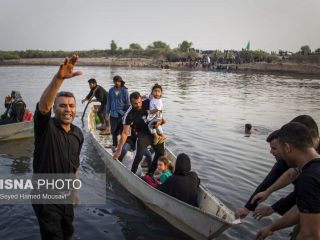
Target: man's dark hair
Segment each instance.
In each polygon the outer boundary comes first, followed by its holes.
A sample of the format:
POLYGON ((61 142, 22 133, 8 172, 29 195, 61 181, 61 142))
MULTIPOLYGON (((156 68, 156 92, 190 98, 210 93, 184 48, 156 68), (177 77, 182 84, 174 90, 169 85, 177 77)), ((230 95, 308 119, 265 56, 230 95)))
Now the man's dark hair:
POLYGON ((15 98, 16 91, 12 90, 11 95, 12 98, 15 98))
POLYGON ((56 98, 57 99, 59 97, 71 97, 75 99, 73 100, 76 100, 74 94, 71 92, 63 91, 61 91, 57 93, 56 98))
POLYGON ((275 139, 277 139, 278 138, 279 130, 277 130, 273 131, 267 138, 266 141, 269 143, 275 139))
POLYGON ((162 87, 162 86, 157 83, 152 87, 152 92, 155 88, 156 90, 157 88, 161 90, 161 92, 163 92, 162 87))
POLYGON ((141 96, 139 92, 132 92, 130 95, 130 101, 131 103, 134 98, 135 100, 141 98, 141 96))
POLYGON ((319 132, 318 127, 315 121, 311 116, 307 115, 300 115, 296 117, 290 122, 297 122, 305 125, 309 130, 312 138, 316 138, 319 137, 319 132))
POLYGON ((119 82, 122 82, 123 81, 121 76, 117 75, 115 77, 114 75, 113 82, 121 81, 119 82))
POLYGON ((300 150, 304 150, 308 148, 312 148, 313 146, 313 141, 309 130, 304 124, 296 122, 290 122, 281 127, 279 131, 278 136, 279 143, 280 145, 284 145, 285 143, 293 145, 296 148, 300 150))
POLYGON ((97 81, 93 78, 92 78, 88 80, 88 83, 97 84, 97 81))
POLYGON ((114 83, 119 82, 121 82, 121 87, 125 87, 126 89, 125 84, 125 82, 123 80, 121 76, 117 75, 115 77, 114 75, 113 81, 114 83))

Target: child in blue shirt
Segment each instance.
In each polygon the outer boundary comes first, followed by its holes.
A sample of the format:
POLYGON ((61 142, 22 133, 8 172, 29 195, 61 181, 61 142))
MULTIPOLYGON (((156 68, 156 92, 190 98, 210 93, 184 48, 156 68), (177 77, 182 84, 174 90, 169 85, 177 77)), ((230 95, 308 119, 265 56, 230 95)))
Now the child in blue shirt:
POLYGON ((172 176, 172 174, 174 171, 174 166, 170 160, 166 157, 164 156, 159 157, 159 158, 157 162, 157 169, 161 174, 159 180, 160 180, 160 184, 163 184, 168 178, 172 176))
POLYGON ((160 174, 161 173, 160 177, 156 179, 148 175, 143 177, 143 178, 147 183, 153 187, 157 187, 158 185, 162 184, 170 177, 171 177, 174 171, 174 166, 172 162, 166 157, 164 156, 162 156, 158 158, 157 165, 157 170, 160 174))

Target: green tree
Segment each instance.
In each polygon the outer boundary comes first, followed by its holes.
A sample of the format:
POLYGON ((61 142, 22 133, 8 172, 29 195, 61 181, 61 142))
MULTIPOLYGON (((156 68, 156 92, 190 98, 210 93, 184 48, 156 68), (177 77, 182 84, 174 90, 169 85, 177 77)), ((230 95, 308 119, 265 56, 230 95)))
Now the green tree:
POLYGON ((19 59, 20 57, 18 53, 17 52, 7 51, 0 51, 0 61, 10 59, 19 59))
POLYGON ((143 49, 140 44, 136 43, 132 43, 129 45, 129 49, 134 50, 143 50, 143 49))
POLYGON ((118 47, 117 46, 116 42, 113 40, 112 39, 110 46, 111 51, 114 52, 116 51, 118 47))
POLYGON ((191 47, 193 44, 192 42, 184 41, 180 44, 179 45, 179 50, 183 52, 188 52, 191 47))
POLYGON ((160 41, 157 41, 153 42, 150 46, 149 44, 148 49, 170 49, 170 46, 164 42, 160 41))
POLYGON ((301 54, 304 55, 310 55, 311 54, 311 50, 309 46, 307 45, 305 45, 301 47, 301 54))

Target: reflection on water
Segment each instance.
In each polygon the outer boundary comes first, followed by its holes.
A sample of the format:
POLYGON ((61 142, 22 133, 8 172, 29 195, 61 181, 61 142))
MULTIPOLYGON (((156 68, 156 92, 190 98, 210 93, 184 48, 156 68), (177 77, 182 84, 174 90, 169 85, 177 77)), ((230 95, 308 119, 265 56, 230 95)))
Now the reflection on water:
POLYGON ((16 159, 12 160, 11 171, 12 174, 23 173, 27 172, 31 172, 30 163, 30 159, 28 158, 22 158, 20 159, 16 159))
POLYGON ((0 162, 2 157, 5 157, 10 159, 10 170, 9 172, 13 174, 20 173, 24 173, 31 172, 32 170, 31 165, 30 165, 34 147, 33 140, 33 138, 29 139, 24 139, 15 141, 11 141, 1 142, 0 145, 0 162))
POLYGON ((195 81, 193 78, 192 73, 193 72, 186 71, 184 72, 178 72, 176 78, 177 83, 177 87, 179 88, 181 96, 187 95, 188 93, 189 88, 192 87, 192 86, 195 81))
MULTIPOLYGON (((76 79, 66 80, 62 88, 75 93, 78 111, 76 124, 81 127, 80 120, 85 105, 80 102, 89 92, 87 80, 95 77, 99 84, 108 89, 113 84, 112 79, 114 75, 122 76, 130 92, 139 91, 143 94, 149 93, 153 84, 158 83, 164 86, 163 102, 165 107, 164 116, 169 121, 163 128, 169 138, 167 145, 176 153, 185 152, 191 156, 193 169, 198 172, 202 182, 232 210, 243 205, 253 191, 256 185, 260 183, 274 162, 265 139, 271 132, 300 114, 310 114, 320 124, 319 94, 320 80, 294 76, 232 74, 208 72, 143 70, 125 68, 83 67, 84 75, 76 79), (252 123, 254 130, 249 138, 244 136, 244 123, 252 123)), ((172 227, 145 207, 114 180, 111 173, 107 171, 107 195, 106 204, 102 206, 79 206, 75 212, 76 239, 187 239, 185 235, 172 227)), ((57 69, 56 67, 33 67, 0 67, 0 98, 10 93, 12 89, 20 89, 29 108, 34 109, 40 93, 46 86, 57 69)), ((10 236, 14 239, 39 239, 38 227, 30 206, 9 206, 0 206, 0 240, 10 236)), ((0 173, 29 172, 32 168, 33 139, 0 144, 0 173)), ((243 224, 231 228, 220 236, 219 239, 254 239, 256 231, 269 223, 278 216, 268 217, 258 222, 249 216, 243 224)), ((88 135, 85 131, 85 141, 81 155, 81 174, 92 175, 106 171, 104 164, 88 139, 88 135)), ((271 204, 291 189, 286 189, 272 195, 264 205, 271 204)), ((271 239, 285 238, 290 230, 285 230, 275 234, 271 239)))

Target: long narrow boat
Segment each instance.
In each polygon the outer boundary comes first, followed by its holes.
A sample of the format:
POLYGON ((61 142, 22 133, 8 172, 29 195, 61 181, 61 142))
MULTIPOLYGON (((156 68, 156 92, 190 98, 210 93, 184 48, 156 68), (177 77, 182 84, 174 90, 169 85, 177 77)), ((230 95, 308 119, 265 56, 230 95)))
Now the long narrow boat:
MULTIPOLYGON (((199 208, 189 205, 158 190, 152 187, 136 175, 131 172, 128 168, 119 161, 114 160, 112 153, 110 148, 105 148, 106 145, 111 143, 111 137, 100 135, 95 126, 95 111, 93 108, 88 116, 88 129, 91 134, 94 144, 99 154, 113 175, 122 186, 139 199, 150 209, 162 217, 175 227, 193 238, 198 240, 205 239, 212 239, 216 237, 232 225, 235 219, 234 213, 230 210, 220 201, 215 197, 201 184, 199 189, 198 198, 199 208)), ((166 149, 166 155, 175 163, 175 157, 172 152, 166 149)))
POLYGON ((33 121, 29 121, 27 122, 23 122, 8 124, 4 125, 0 125, 0 141, 17 140, 19 139, 30 138, 34 136, 34 125, 33 121))

